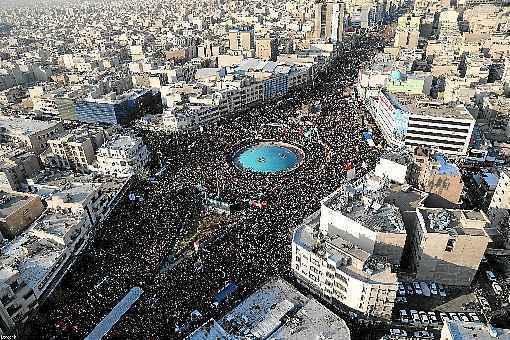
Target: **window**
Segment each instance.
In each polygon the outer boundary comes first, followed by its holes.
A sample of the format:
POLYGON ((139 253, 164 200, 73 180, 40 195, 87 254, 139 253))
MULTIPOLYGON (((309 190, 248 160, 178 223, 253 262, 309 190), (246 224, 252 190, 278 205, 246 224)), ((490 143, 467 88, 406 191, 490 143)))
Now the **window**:
POLYGON ((454 239, 449 239, 446 246, 445 251, 452 252, 455 246, 456 240, 454 239))

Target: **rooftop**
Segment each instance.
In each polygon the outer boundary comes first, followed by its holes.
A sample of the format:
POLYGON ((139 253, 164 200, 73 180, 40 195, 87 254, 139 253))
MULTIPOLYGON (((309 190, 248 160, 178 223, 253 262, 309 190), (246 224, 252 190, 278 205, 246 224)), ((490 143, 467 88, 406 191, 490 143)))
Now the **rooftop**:
POLYGON ((459 210, 436 208, 417 208, 422 217, 428 233, 446 233, 452 235, 465 235, 487 237, 487 235, 484 229, 489 222, 487 216, 482 212, 471 210, 459 210))
POLYGON ((434 100, 424 95, 410 95, 400 93, 396 94, 392 94, 404 108, 412 114, 418 116, 440 117, 474 122, 474 119, 470 112, 462 105, 449 104, 434 100))
POLYGON ((510 340, 510 329, 504 329, 496 328, 492 326, 479 323, 473 323, 458 321, 447 321, 443 327, 447 329, 447 331, 451 336, 451 340, 460 340, 483 339, 506 340, 510 340))
POLYGON ((141 138, 137 137, 134 137, 130 135, 119 135, 115 136, 103 145, 100 149, 101 151, 101 148, 106 148, 116 150, 128 150, 132 148, 137 146, 141 141, 141 138))
POLYGON ((5 218, 14 212, 22 207, 34 198, 32 196, 16 192, 10 192, 0 191, 0 219, 5 218))
POLYGON ((5 129, 11 133, 15 133, 19 135, 26 135, 28 136, 54 127, 60 122, 56 121, 44 121, 28 119, 16 117, 0 116, 0 130, 5 129))

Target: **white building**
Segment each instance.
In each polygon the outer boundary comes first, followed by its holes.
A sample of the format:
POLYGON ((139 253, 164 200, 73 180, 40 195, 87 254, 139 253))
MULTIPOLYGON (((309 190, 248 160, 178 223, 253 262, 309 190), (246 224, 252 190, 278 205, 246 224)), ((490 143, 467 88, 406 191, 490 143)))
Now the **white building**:
POLYGON ((362 313, 387 319, 391 318, 397 287, 397 277, 392 267, 399 264, 406 239, 406 233, 399 209, 386 201, 388 187, 387 182, 377 177, 370 175, 354 183, 345 185, 322 201, 321 210, 309 217, 294 231, 292 245, 293 254, 292 261, 292 269, 299 282, 320 293, 326 301, 340 303, 362 313))
POLYGON ((128 135, 121 135, 119 136, 115 136, 104 144, 98 151, 97 156, 97 165, 100 173, 107 175, 112 175, 120 178, 129 177, 141 170, 147 163, 149 159, 149 153, 141 138, 128 135))
POLYGON ((490 204, 488 212, 488 216, 491 222, 492 227, 500 228, 505 226, 510 227, 509 223, 510 209, 510 167, 500 172, 499 179, 490 204))
POLYGON ((451 320, 444 323, 441 333, 441 337, 440 340, 477 340, 482 339, 505 340, 510 340, 510 330, 493 327, 493 326, 480 323, 475 323, 451 320))

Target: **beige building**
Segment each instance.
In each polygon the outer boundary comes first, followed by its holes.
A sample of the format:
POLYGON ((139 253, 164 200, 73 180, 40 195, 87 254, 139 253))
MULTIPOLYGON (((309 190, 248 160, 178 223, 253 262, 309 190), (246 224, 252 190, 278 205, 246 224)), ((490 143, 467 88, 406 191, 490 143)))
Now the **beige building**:
POLYGON ((490 204, 489 206, 488 215, 491 222, 491 226, 497 228, 510 227, 509 223, 510 209, 510 167, 500 172, 499 179, 490 204))
POLYGON ((39 196, 16 192, 10 192, 0 191, 0 232, 4 237, 13 238, 18 235, 24 230, 40 216, 44 209, 43 205, 39 196))
POLYGON ((344 3, 333 0, 326 0, 315 3, 314 30, 314 38, 319 39, 324 39, 333 43, 342 41, 343 37, 345 8, 344 3))
POLYGON ((372 174, 356 182, 347 184, 327 197, 322 201, 320 210, 309 217, 294 231, 292 245, 293 254, 292 261, 292 269, 298 281, 321 294, 324 299, 332 303, 340 303, 365 314, 386 319, 391 318, 397 287, 397 277, 392 268, 399 265, 407 236, 402 217, 398 208, 386 202, 388 182, 372 174))
POLYGON ((485 213, 469 210, 456 210, 429 208, 417 208, 417 224, 412 236, 411 245, 417 280, 434 281, 445 285, 462 286, 469 286, 477 271, 490 239, 485 230, 489 221, 485 213))
POLYGON ((66 132, 55 138, 48 141, 49 149, 41 155, 41 159, 46 166, 64 169, 69 169, 80 172, 89 172, 88 168, 96 159, 95 154, 97 150, 103 143, 105 139, 105 131, 101 128, 84 127, 66 132))
POLYGON ((41 154, 48 146, 47 141, 51 139, 63 131, 63 126, 61 121, 43 121, 14 117, 0 116, 0 143, 4 145, 9 145, 13 148, 18 148, 33 152, 37 155, 41 154))
POLYGON ((255 42, 256 48, 255 54, 257 59, 276 61, 278 53, 278 47, 276 38, 257 38, 255 42))
POLYGON ((229 31, 228 35, 229 47, 232 50, 240 50, 247 51, 251 50, 255 48, 255 38, 253 29, 234 29, 229 31))
POLYGON ((435 197, 445 200, 453 205, 461 204, 461 196, 464 186, 459 168, 454 164, 448 162, 444 155, 440 154, 433 154, 428 150, 419 148, 415 150, 415 161, 416 171, 414 174, 414 181, 419 189, 432 194, 431 198, 435 197))
POLYGON ((407 48, 413 49, 417 48, 420 36, 421 17, 409 15, 407 16, 403 16, 398 19, 398 23, 397 28, 395 34, 394 47, 407 48))
POLYGON ((34 153, 21 150, 15 150, 6 151, 0 150, 0 190, 9 191, 16 191, 21 190, 26 183, 27 178, 36 174, 41 168, 39 158, 34 153))

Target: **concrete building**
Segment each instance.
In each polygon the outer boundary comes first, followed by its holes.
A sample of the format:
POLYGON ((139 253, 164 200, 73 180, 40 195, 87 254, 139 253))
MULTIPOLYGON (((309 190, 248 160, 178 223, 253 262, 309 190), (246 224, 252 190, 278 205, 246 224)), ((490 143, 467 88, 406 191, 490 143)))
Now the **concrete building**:
POLYGON ((345 8, 343 2, 339 2, 334 0, 328 0, 315 3, 315 11, 314 38, 319 39, 323 39, 334 43, 342 41, 343 37, 345 8))
POLYGON ((327 197, 322 201, 320 210, 309 217, 294 231, 292 245, 293 252, 292 269, 299 282, 319 293, 326 300, 332 303, 340 303, 362 313, 386 319, 390 319, 396 295, 397 278, 392 268, 399 265, 406 240, 406 232, 399 209, 386 201, 387 193, 387 182, 374 176, 370 175, 354 183, 347 184, 327 197))
POLYGON ((343 320, 314 299, 305 296, 298 291, 290 284, 279 278, 271 280, 243 301, 218 322, 211 319, 185 339, 192 340, 213 340, 220 339, 231 340, 243 338, 250 338, 274 340, 281 339, 297 340, 306 339, 317 339, 346 340, 351 339, 349 328, 343 320))
POLYGON ((0 150, 0 190, 9 191, 21 191, 26 183, 27 178, 33 176, 41 169, 40 160, 34 153, 21 150, 14 149, 12 150, 0 150))
POLYGON ((510 329, 503 329, 494 327, 489 324, 466 322, 449 320, 444 323, 441 332, 440 340, 477 340, 482 339, 505 340, 510 340, 510 329))
POLYGON ((63 131, 63 127, 62 122, 54 121, 43 121, 14 117, 0 116, 0 142, 5 146, 9 145, 12 148, 24 149, 24 150, 33 152, 38 155, 48 148, 47 141, 63 131))
POLYGON ((13 238, 18 235, 40 216, 44 208, 40 198, 35 195, 16 192, 10 192, 0 191, 0 234, 8 238, 13 238))
MULTIPOLYGON (((418 147, 415 151, 414 161, 415 171, 413 175, 413 182, 419 189, 429 193, 431 199, 442 201, 447 205, 456 206, 462 203, 461 197, 464 186, 460 169, 454 164, 447 161, 443 154, 438 153, 434 154, 427 150, 418 147)), ((443 205, 440 201, 438 204, 443 205)))
POLYGON ((497 228, 503 229, 504 227, 509 228, 510 204, 510 169, 506 168, 499 173, 499 179, 495 190, 490 203, 488 213, 489 218, 491 222, 491 226, 497 228))
POLYGON ((412 163, 412 156, 407 149, 402 148, 404 149, 387 151, 381 155, 378 163, 375 168, 375 175, 382 178, 386 178, 392 182, 400 184, 406 184, 408 176, 410 172, 410 168, 409 168, 412 163))
POLYGON ((255 49, 255 39, 254 30, 251 28, 242 28, 238 29, 233 29, 228 32, 229 49, 236 50, 249 51, 255 49))
POLYGON ((149 153, 145 145, 144 145, 141 137, 136 137, 129 135, 117 135, 113 137, 99 148, 97 155, 97 165, 99 172, 105 175, 110 175, 121 178, 131 176, 143 169, 146 164, 149 160, 149 153))
POLYGON ((409 16, 403 16, 398 19, 398 23, 395 35, 394 47, 414 49, 418 47, 418 44, 420 36, 420 32, 421 18, 418 16, 407 15, 409 16))
POLYGON ((267 60, 276 61, 278 54, 278 46, 276 38, 265 37, 265 38, 261 37, 257 37, 255 43, 255 54, 256 58, 263 60, 267 60))
POLYGON ((95 128, 88 126, 64 132, 56 138, 52 139, 48 141, 49 149, 41 155, 41 159, 45 166, 63 169, 70 169, 74 171, 85 173, 89 172, 89 167, 96 159, 96 151, 103 143, 106 137, 104 130, 101 128, 95 128))
POLYGON ((462 286, 469 286, 473 279, 490 240, 485 230, 489 220, 484 213, 471 210, 454 210, 435 208, 417 208, 417 221, 416 228, 412 236, 411 246, 417 280, 432 281, 447 285, 462 286))

